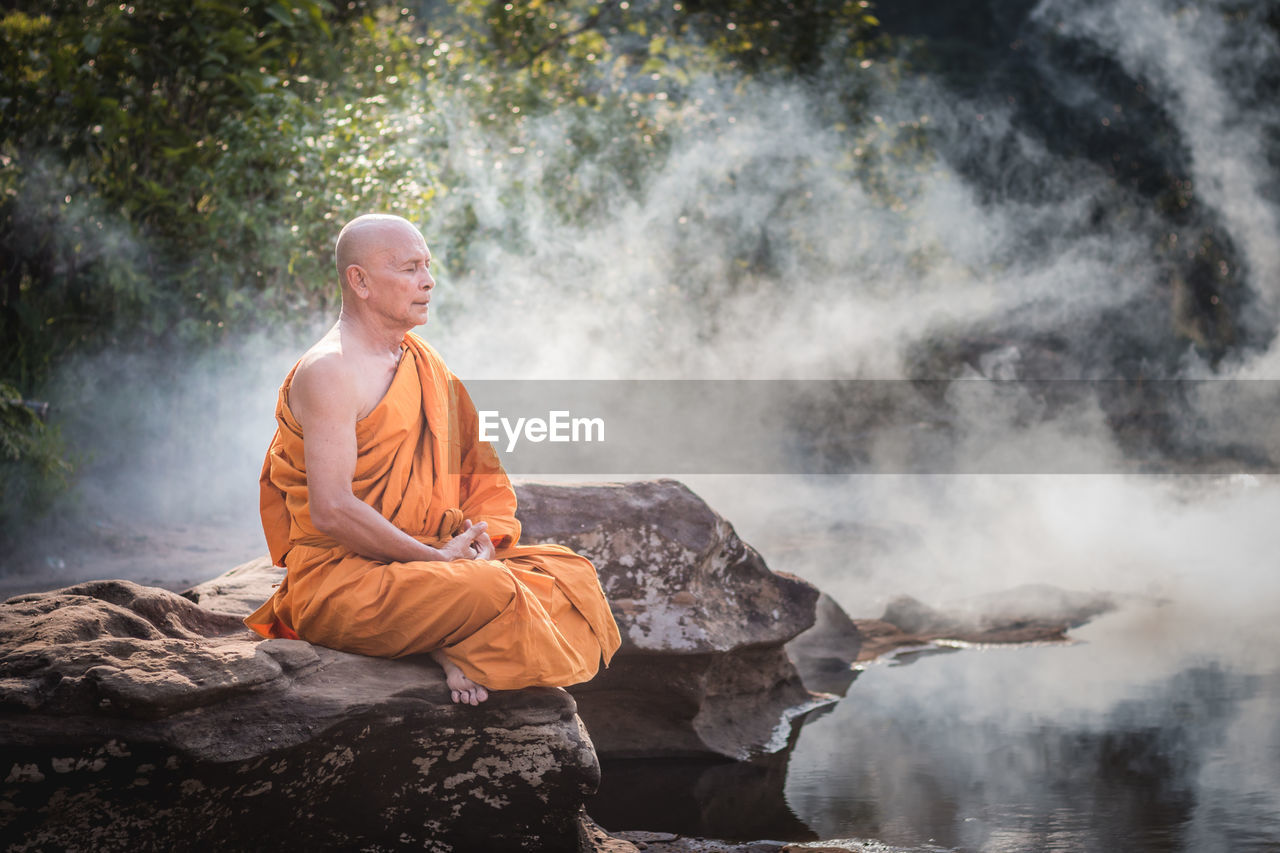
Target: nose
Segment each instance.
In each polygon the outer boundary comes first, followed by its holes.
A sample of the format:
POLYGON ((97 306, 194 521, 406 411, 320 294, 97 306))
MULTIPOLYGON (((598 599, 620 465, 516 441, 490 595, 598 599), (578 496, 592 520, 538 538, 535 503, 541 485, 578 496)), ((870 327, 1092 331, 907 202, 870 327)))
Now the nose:
POLYGON ((423 284, 424 289, 429 292, 434 288, 436 282, 429 269, 424 269, 423 284))

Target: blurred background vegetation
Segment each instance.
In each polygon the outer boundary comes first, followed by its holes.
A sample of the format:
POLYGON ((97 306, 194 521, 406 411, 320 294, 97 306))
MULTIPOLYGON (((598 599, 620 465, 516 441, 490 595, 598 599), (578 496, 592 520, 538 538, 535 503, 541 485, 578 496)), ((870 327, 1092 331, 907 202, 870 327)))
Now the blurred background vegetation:
POLYGON ((876 23, 867 3, 850 0, 635 2, 380 2, 376 0, 152 0, 135 4, 84 0, 7 3, 0 21, 0 481, 0 528, 43 504, 65 484, 72 467, 56 431, 21 401, 40 397, 54 370, 73 355, 111 346, 172 351, 212 346, 229 335, 307 318, 336 306, 338 295, 329 260, 336 225, 364 211, 393 211, 409 217, 451 251, 451 271, 465 270, 468 232, 477 226, 467 201, 438 206, 441 196, 466 190, 444 155, 458 110, 444 111, 442 102, 466 104, 467 121, 512 151, 533 154, 539 142, 521 137, 528 119, 555 110, 577 129, 569 145, 546 152, 560 160, 544 172, 557 210, 568 217, 583 217, 599 201, 592 188, 572 178, 577 158, 602 155, 621 174, 634 176, 663 151, 666 126, 695 74, 811 74, 830 62, 858 62, 873 44, 876 23))
MULTIPOLYGON (((1080 227, 1102 234, 1131 230, 1135 208, 1160 237, 1145 262, 1161 267, 1159 287, 1128 308, 1158 320, 1141 328, 1116 313, 1063 341, 1032 342, 1044 351, 1075 347, 1075 363, 1127 370, 1174 369, 1189 345, 1211 364, 1243 347, 1265 345, 1274 330, 1252 307, 1244 266, 1231 235, 1191 186, 1192 163, 1178 127, 1148 86, 1083 40, 1032 25, 1033 0, 982 0, 963 8, 937 0, 905 0, 876 9, 866 0, 465 0, 239 0, 156 0, 133 4, 95 0, 9 0, 0 10, 0 540, 72 481, 78 457, 60 437, 58 411, 48 421, 24 401, 51 399, 57 371, 103 349, 172 355, 208 352, 255 330, 296 328, 333 311, 339 299, 329 253, 339 223, 366 211, 392 211, 419 223, 454 275, 465 275, 485 244, 521 245, 519 223, 495 236, 477 207, 539 198, 540 214, 576 224, 604 211, 618 193, 641 193, 680 130, 732 120, 720 114, 722 94, 761 81, 813 90, 818 122, 848 140, 847 156, 834 165, 888 210, 905 210, 894 175, 943 159, 989 203, 1029 200, 1045 190, 1043 176, 1018 163, 1018 146, 1029 137, 1065 162, 1088 162, 1135 202, 1132 210, 1098 202, 1080 227), (960 99, 1006 104, 1012 126, 999 145, 947 143, 947 131, 921 120, 888 124, 865 108, 912 73, 960 99), (512 174, 480 189, 465 171, 477 163, 512 174)), ((924 374, 1010 339, 997 318, 990 327, 920 342, 912 361, 924 374)), ((767 240, 754 231, 730 242, 737 270, 772 276, 767 240)), ((1276 78, 1238 80, 1243 100, 1275 89, 1276 78)), ((716 295, 697 281, 680 283, 699 306, 716 295)), ((1280 33, 1280 15, 1269 15, 1262 26, 1280 33)))

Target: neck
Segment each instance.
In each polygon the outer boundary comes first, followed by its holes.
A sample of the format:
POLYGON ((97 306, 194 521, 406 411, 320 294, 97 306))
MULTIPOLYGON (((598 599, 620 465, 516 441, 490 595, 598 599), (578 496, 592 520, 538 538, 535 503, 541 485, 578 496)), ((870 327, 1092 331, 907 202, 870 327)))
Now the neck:
POLYGON ((340 334, 350 337, 372 352, 385 352, 399 357, 401 344, 406 334, 410 329, 379 323, 373 318, 362 312, 350 310, 344 303, 337 324, 340 334))

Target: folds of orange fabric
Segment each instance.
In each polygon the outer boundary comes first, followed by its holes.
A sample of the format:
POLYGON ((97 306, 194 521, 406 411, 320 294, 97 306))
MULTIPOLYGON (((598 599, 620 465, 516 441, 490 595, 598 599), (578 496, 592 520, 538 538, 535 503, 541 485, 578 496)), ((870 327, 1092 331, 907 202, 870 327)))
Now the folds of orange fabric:
POLYGON ((387 563, 358 556, 313 528, 308 509, 302 431, 287 406, 288 377, 277 401, 277 428, 262 473, 262 518, 274 561, 289 570, 274 595, 244 622, 264 637, 301 639, 340 650, 394 658, 443 649, 468 678, 491 689, 567 685, 589 680, 617 649, 621 639, 591 562, 561 545, 520 545, 514 491, 491 446, 478 441, 475 410, 465 391, 430 347, 411 334, 399 369, 383 401, 357 425, 358 460, 352 492, 403 530, 433 545, 461 532, 463 519, 485 522, 498 549, 493 560, 387 563))

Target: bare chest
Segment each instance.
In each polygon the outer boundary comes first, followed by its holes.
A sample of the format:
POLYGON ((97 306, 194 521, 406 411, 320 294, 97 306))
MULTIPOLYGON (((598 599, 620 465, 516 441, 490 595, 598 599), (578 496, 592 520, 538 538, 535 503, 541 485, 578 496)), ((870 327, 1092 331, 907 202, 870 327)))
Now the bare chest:
POLYGON ((379 359, 360 364, 356 374, 356 392, 358 403, 357 418, 362 419, 372 413, 385 397, 392 385, 398 372, 400 364, 400 359, 379 359))

